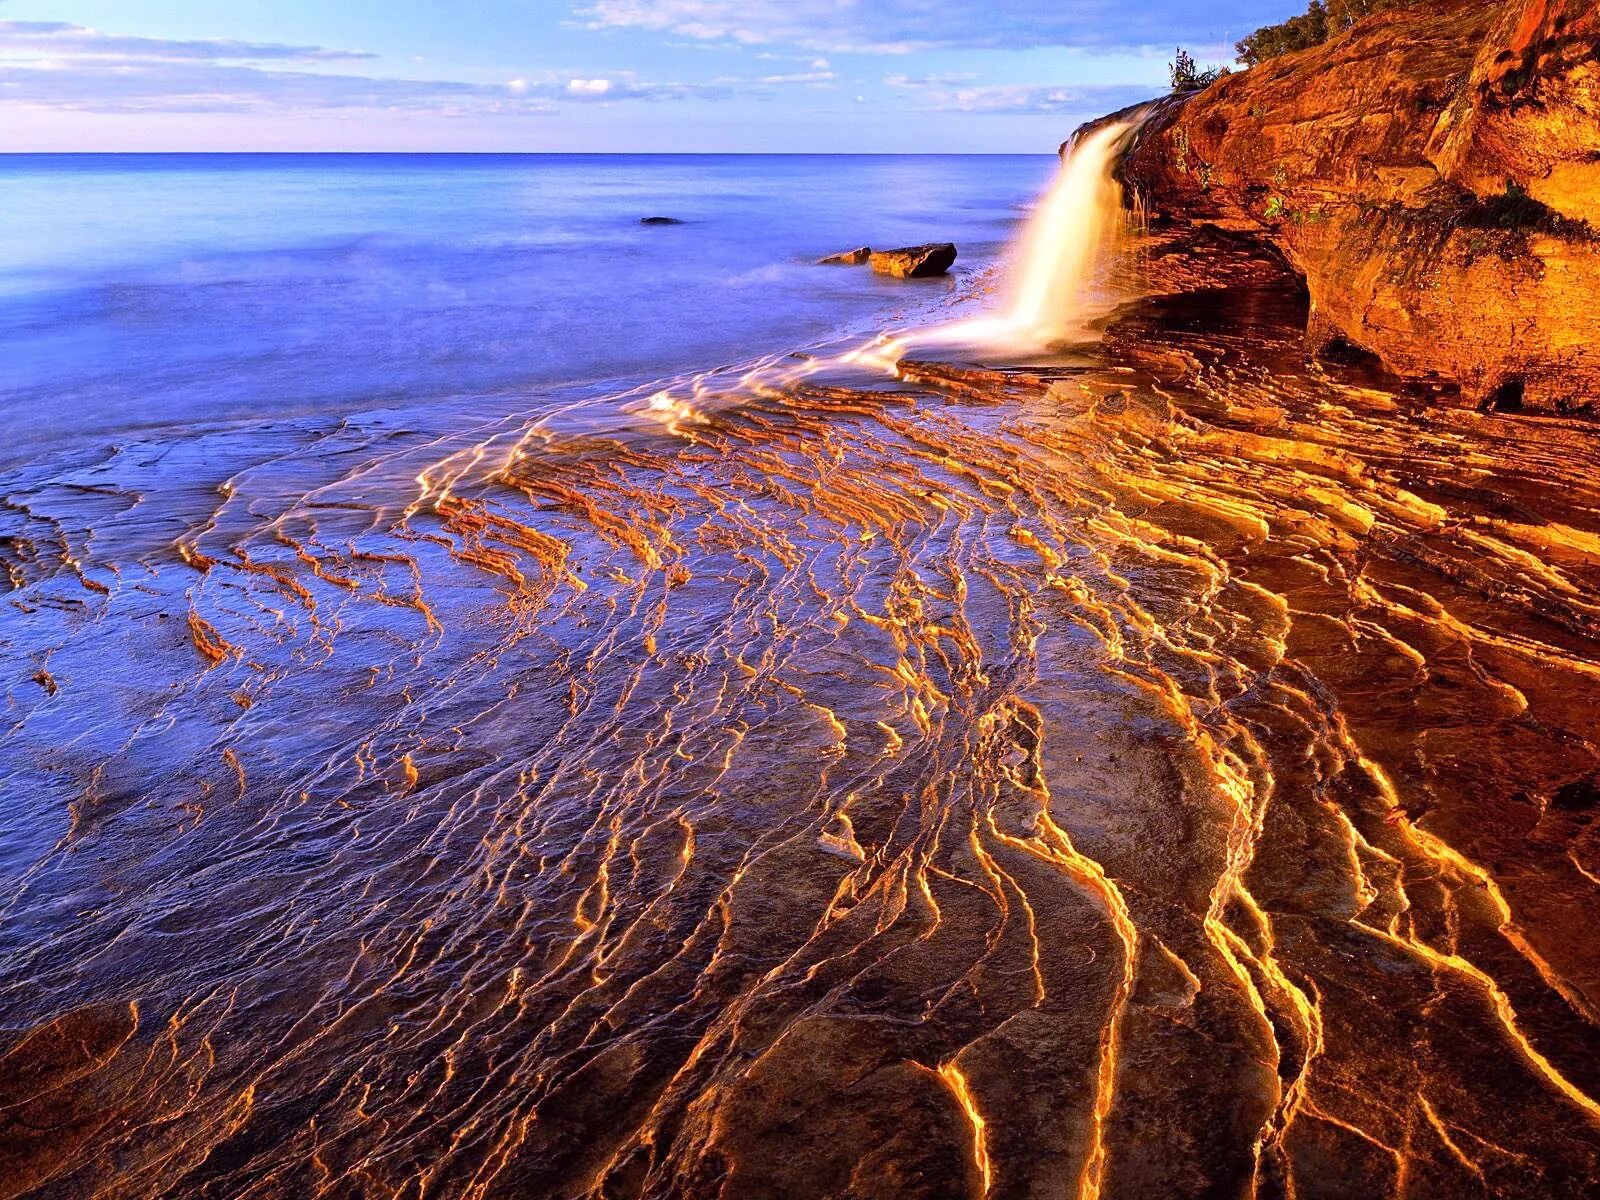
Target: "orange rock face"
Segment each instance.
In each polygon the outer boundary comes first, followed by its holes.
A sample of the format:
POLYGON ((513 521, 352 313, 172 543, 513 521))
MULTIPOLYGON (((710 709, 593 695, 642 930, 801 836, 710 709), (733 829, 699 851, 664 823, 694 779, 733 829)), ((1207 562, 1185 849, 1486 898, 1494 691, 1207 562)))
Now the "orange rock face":
POLYGON ((1592 220, 1600 210, 1600 10, 1589 0, 1524 0, 1506 5, 1499 22, 1480 51, 1467 85, 1435 134, 1428 153, 1447 177, 1482 195, 1516 184, 1537 200, 1568 217, 1592 220))
POLYGON ((1304 277, 1313 300, 1307 340, 1314 351, 1340 340, 1373 352, 1398 374, 1454 381, 1468 401, 1575 409, 1600 399, 1600 37, 1600 19, 1587 0, 1446 0, 1374 16, 1341 39, 1233 76, 1158 115, 1138 141, 1126 166, 1127 179, 1153 214, 1251 233, 1270 241, 1304 277))

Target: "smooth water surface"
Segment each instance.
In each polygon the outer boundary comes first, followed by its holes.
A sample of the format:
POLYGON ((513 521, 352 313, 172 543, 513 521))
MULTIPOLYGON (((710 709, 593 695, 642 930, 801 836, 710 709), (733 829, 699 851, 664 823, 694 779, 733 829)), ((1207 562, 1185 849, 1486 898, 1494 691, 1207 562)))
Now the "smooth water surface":
POLYGON ((1053 157, 979 157, 312 155, 25 156, 0 157, 7 217, 0 229, 0 414, 25 436, 0 454, 6 464, 47 445, 155 428, 316 412, 337 413, 547 384, 700 369, 908 318, 922 307, 948 300, 973 273, 992 263, 1056 166, 1053 157), (858 270, 815 267, 816 257, 865 243, 883 247, 951 239, 962 249, 955 280, 892 283, 858 270), (659 215, 684 220, 680 226, 642 227, 640 218, 659 215))

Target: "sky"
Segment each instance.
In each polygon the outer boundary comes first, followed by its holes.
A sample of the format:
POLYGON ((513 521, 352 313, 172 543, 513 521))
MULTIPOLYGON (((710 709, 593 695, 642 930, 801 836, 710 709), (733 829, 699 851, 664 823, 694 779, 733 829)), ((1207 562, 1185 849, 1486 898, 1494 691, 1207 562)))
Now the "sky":
POLYGON ((1172 50, 1182 44, 1204 62, 1228 62, 1233 41, 1301 6, 1298 0, 681 0, 36 0, 0 0, 0 151, 283 151, 1008 153, 1049 151, 1080 122, 1164 91, 1172 50))

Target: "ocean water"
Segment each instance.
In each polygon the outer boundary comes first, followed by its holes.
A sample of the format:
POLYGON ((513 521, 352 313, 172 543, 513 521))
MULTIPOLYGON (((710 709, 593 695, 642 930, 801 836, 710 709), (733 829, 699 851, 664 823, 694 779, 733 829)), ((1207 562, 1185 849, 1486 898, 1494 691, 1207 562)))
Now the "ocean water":
POLYGON ((50 449, 215 424, 499 397, 507 411, 534 404, 545 385, 612 379, 635 381, 706 368, 910 321, 962 294, 997 258, 1056 168, 1054 157, 526 156, 292 155, 24 156, 0 157, 7 218, 0 225, 0 416, 22 436, 0 449, 0 465, 50 449), (814 266, 816 257, 858 245, 890 246, 934 240, 955 240, 962 254, 952 279, 904 284, 855 270, 814 266), (677 217, 684 225, 643 227, 641 217, 677 217))

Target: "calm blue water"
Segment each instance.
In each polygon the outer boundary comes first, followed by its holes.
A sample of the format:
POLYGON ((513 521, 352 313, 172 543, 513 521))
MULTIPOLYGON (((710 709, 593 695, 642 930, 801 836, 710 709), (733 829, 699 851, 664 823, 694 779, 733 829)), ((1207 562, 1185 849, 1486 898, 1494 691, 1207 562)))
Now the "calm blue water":
POLYGON ((23 440, 0 448, 0 463, 52 446, 177 427, 313 412, 336 413, 492 394, 523 398, 554 382, 651 378, 817 343, 833 335, 903 322, 948 298, 995 258, 1055 169, 1054 157, 511 156, 178 156, 5 156, 0 164, 0 416, 23 440), (888 246, 951 239, 962 249, 955 280, 906 284, 876 279, 863 269, 817 268, 813 258, 859 244, 888 246), (681 227, 641 227, 648 215, 680 217, 681 227))

